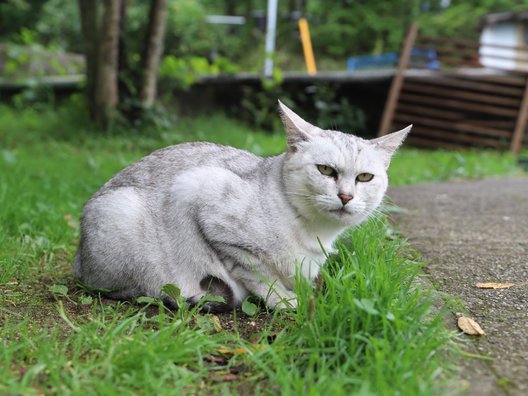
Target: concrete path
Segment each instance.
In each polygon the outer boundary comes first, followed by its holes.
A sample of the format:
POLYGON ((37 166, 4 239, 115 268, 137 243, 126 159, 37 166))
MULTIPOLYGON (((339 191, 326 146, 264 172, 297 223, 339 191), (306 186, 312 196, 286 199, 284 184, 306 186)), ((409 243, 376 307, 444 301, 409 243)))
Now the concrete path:
MULTIPOLYGON (((469 347, 481 354, 491 357, 493 360, 466 359, 461 364, 461 377, 467 381, 469 395, 528 395, 528 178, 513 178, 463 182, 450 182, 390 188, 388 195, 396 205, 406 210, 392 216, 396 226, 423 255, 428 262, 426 270, 436 288, 459 299, 472 317, 478 322, 486 333, 485 337, 477 338, 469 337, 469 347), (475 284, 480 282, 512 282, 525 284, 507 289, 477 289, 475 284)), ((453 327, 457 320, 453 317, 453 327)))

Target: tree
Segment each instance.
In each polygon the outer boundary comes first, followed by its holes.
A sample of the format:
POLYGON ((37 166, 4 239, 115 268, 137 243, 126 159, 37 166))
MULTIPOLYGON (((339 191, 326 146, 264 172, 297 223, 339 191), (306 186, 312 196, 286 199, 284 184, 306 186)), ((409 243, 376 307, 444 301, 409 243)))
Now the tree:
MULTIPOLYGON (((124 25, 128 0, 105 0, 101 19, 99 9, 100 2, 96 0, 79 0, 79 6, 84 43, 84 52, 86 60, 86 95, 92 119, 102 128, 107 128, 119 113, 119 106, 125 98, 121 97, 118 85, 120 74, 124 70, 119 66, 120 50, 124 49, 123 45, 124 25)), ((138 93, 142 109, 148 109, 154 104, 156 93, 156 86, 159 62, 162 54, 167 10, 167 0, 152 0, 151 3, 143 56, 142 70, 137 74, 138 78, 133 83, 137 89, 128 90, 126 94, 131 95, 138 93)))
POLYGON ((151 3, 148 32, 144 56, 144 60, 143 75, 140 94, 142 105, 147 108, 152 106, 156 97, 156 86, 159 64, 163 50, 163 39, 165 35, 166 18, 167 10, 167 0, 153 0, 151 3))

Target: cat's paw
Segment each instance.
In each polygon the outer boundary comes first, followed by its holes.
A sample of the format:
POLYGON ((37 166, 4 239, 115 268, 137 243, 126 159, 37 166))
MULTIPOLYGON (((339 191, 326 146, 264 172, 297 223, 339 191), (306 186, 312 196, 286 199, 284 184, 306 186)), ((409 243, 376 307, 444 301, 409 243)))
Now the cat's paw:
POLYGON ((294 292, 288 292, 281 295, 273 294, 268 297, 266 304, 270 309, 279 310, 284 310, 288 309, 295 310, 297 306, 297 298, 294 292))

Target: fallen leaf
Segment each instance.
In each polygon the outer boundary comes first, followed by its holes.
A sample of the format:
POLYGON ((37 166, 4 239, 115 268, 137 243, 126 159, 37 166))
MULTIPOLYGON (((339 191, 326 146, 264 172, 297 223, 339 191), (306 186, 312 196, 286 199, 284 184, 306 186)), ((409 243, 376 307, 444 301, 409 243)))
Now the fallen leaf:
POLYGON ((55 284, 50 287, 49 286, 49 291, 56 295, 58 295, 67 296, 68 292, 68 288, 66 286, 58 284, 55 284))
POLYGON ((477 288, 486 289, 501 289, 510 288, 516 285, 513 283, 498 283, 490 282, 488 283, 478 283, 475 285, 477 288))
POLYGON ((81 304, 84 305, 88 305, 92 304, 93 300, 91 296, 85 296, 83 295, 80 300, 81 304))
POLYGON ((208 315, 198 316, 196 320, 198 326, 207 333, 212 334, 221 332, 223 328, 220 320, 218 316, 211 314, 206 314, 208 315))
POLYGON ((476 321, 470 318, 463 316, 459 316, 457 324, 460 330, 462 330, 465 334, 472 335, 480 336, 485 335, 485 333, 480 326, 476 321))
POLYGON ((251 302, 247 299, 245 299, 242 304, 241 308, 244 313, 249 316, 254 316, 258 311, 259 310, 257 305, 251 302))
POLYGON ((214 382, 221 382, 234 381, 239 379, 239 376, 234 374, 225 374, 227 375, 211 376, 209 379, 214 382))
POLYGON ((228 363, 228 359, 224 357, 212 355, 211 355, 204 357, 204 359, 205 361, 219 365, 225 365, 228 363))
POLYGON ((242 348, 230 349, 224 348, 220 348, 217 350, 219 353, 226 354, 237 355, 244 354, 248 352, 247 349, 242 348))

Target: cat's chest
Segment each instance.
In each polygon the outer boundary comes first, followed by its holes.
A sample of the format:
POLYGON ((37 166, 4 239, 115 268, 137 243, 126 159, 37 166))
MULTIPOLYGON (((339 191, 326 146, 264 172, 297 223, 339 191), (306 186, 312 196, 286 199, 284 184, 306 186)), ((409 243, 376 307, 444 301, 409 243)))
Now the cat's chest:
POLYGON ((312 279, 316 277, 320 267, 326 262, 326 253, 331 253, 333 240, 324 238, 319 238, 317 234, 311 233, 298 228, 288 230, 288 235, 284 237, 284 242, 279 246, 275 246, 275 260, 274 264, 284 276, 294 276, 298 270, 305 278, 312 279))

